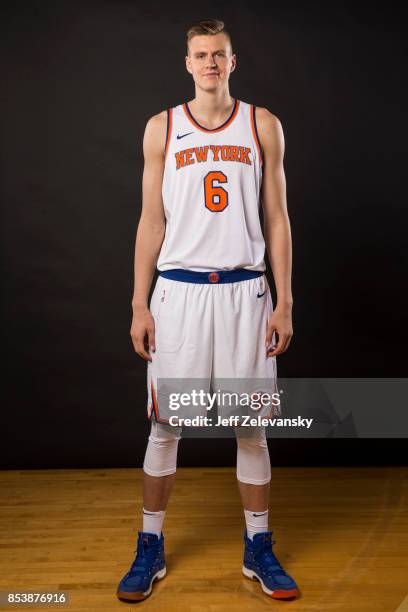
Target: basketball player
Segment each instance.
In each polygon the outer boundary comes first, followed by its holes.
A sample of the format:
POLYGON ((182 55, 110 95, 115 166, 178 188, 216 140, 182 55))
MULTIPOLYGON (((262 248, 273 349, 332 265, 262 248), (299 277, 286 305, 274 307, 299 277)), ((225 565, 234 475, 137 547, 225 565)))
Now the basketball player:
MULTIPOLYGON (((162 412, 157 396, 157 378, 276 378, 276 356, 287 350, 292 336, 291 236, 286 204, 286 189, 283 165, 284 137, 279 119, 265 109, 231 97, 229 90, 229 76, 237 68, 230 37, 221 21, 211 19, 200 22, 188 30, 186 67, 195 82, 195 98, 152 117, 147 124, 144 139, 143 207, 137 232, 135 252, 135 281, 131 335, 135 350, 147 363, 148 387, 148 415, 152 424, 143 466, 143 528, 138 534, 136 558, 118 586, 117 597, 131 601, 143 600, 150 595, 154 581, 163 578, 166 573, 162 527, 176 471, 177 451, 181 428, 170 425, 162 412), (270 289, 265 274, 265 245, 268 252, 277 292, 277 304, 273 311, 270 289), (148 308, 148 296, 156 265, 160 273, 148 308), (261 229, 259 210, 262 201, 264 218, 264 235, 261 229)), ((300 594, 295 581, 285 572, 272 550, 272 532, 268 528, 268 504, 271 473, 269 454, 264 427, 252 427, 251 435, 241 436, 242 427, 236 427, 237 453, 237 476, 245 517, 243 574, 249 578, 258 580, 264 592, 272 598, 292 598, 300 594)))

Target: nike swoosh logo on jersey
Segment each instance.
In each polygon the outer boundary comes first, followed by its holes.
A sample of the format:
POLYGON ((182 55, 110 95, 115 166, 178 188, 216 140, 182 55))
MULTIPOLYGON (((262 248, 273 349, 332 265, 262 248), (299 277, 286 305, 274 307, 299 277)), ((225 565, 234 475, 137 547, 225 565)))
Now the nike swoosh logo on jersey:
POLYGON ((266 290, 264 292, 260 294, 258 292, 257 294, 257 298, 259 298, 263 296, 265 294, 266 290))
POLYGON ((184 137, 189 135, 195 132, 189 132, 191 133, 187 133, 182 135, 177 134, 177 139, 179 139, 184 138, 184 137))

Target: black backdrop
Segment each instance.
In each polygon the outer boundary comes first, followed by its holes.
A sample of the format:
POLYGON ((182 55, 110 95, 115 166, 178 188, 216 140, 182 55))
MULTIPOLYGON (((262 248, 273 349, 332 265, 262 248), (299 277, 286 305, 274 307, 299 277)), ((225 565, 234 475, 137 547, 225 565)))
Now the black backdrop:
MULTIPOLYGON (((187 3, 110 2, 15 2, 2 5, 2 273, 3 424, 2 461, 3 468, 32 468, 141 466, 149 427, 146 417, 146 365, 133 351, 130 336, 134 238, 141 206, 142 141, 145 124, 151 115, 195 96, 192 78, 185 70, 185 31, 194 21, 207 17, 223 18, 232 35, 238 65, 229 82, 232 96, 268 108, 281 119, 286 139, 285 171, 294 249, 294 336, 290 350, 278 359, 278 374, 288 377, 399 377, 407 375, 406 332, 406 129, 407 98, 403 15, 389 4, 359 8, 351 2, 298 5, 269 2, 235 2, 228 7, 211 1, 204 6, 187 3)), ((405 440, 330 440, 271 440, 272 465, 402 464, 405 440)), ((182 440, 178 465, 235 465, 235 440, 182 440)))

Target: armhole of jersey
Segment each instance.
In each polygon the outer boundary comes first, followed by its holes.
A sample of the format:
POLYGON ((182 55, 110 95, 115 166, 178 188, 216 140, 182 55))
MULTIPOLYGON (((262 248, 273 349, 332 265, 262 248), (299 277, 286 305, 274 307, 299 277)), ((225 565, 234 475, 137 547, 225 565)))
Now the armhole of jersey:
POLYGON ((261 166, 262 166, 264 161, 263 157, 263 153, 258 133, 256 122, 256 107, 255 105, 251 105, 251 125, 254 138, 255 139, 259 155, 260 161, 261 166))
POLYGON ((166 160, 168 148, 170 140, 172 129, 172 109, 170 108, 171 109, 167 109, 167 123, 166 136, 164 152, 164 160, 166 160))

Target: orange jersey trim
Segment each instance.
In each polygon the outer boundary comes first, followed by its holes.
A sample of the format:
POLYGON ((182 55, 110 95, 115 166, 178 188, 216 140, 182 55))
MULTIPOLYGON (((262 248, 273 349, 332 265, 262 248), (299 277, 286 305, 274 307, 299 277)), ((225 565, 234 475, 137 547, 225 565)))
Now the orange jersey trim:
POLYGON ((170 141, 170 139, 172 131, 172 122, 173 124, 172 117, 172 109, 170 108, 171 109, 167 109, 167 123, 166 138, 164 152, 164 160, 166 160, 167 153, 170 141))
POLYGON ((157 400, 156 391, 154 387, 153 381, 151 381, 151 395, 150 414, 148 414, 148 418, 150 421, 154 418, 156 422, 166 424, 170 423, 164 419, 161 419, 159 413, 159 409, 157 400))
POLYGON ((155 389, 153 383, 153 381, 151 381, 151 398, 150 413, 147 418, 151 419, 154 415, 156 421, 158 420, 159 416, 158 406, 157 401, 155 389))
POLYGON ((217 128, 210 129, 200 125, 195 119, 191 113, 187 103, 183 103, 182 107, 187 117, 192 124, 196 127, 202 131, 209 133, 213 133, 221 131, 225 129, 229 125, 230 125, 233 120, 237 114, 239 107, 240 101, 235 98, 234 107, 230 116, 222 125, 217 128))
POLYGON ((251 126, 253 134, 257 147, 259 155, 261 165, 263 165, 263 155, 262 148, 259 137, 256 124, 256 118, 255 113, 256 109, 255 105, 251 105, 251 126))

